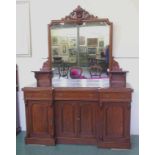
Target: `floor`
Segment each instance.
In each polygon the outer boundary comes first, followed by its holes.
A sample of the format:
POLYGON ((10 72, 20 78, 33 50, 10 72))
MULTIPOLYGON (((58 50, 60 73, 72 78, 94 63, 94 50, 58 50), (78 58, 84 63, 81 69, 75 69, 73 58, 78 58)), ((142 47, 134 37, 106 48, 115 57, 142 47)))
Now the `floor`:
POLYGON ((139 155, 139 136, 135 135, 131 137, 132 141, 132 149, 128 150, 114 149, 109 149, 97 148, 96 146, 88 145, 71 145, 59 144, 55 146, 51 146, 35 145, 25 145, 24 141, 25 133, 26 132, 22 132, 17 136, 16 147, 16 155, 139 155))

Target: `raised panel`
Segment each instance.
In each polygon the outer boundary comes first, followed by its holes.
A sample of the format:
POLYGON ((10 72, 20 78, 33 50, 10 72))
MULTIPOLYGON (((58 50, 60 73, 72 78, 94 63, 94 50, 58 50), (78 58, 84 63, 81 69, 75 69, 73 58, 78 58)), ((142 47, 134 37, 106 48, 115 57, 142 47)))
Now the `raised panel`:
POLYGON ((79 131, 79 135, 82 137, 95 137, 96 129, 96 113, 97 105, 94 103, 83 103, 82 104, 81 103, 79 108, 80 112, 80 116, 79 131))
POLYGON ((32 131, 35 133, 46 133, 48 128, 47 116, 48 110, 47 112, 48 108, 47 110, 47 105, 44 105, 40 104, 42 105, 33 104, 32 107, 32 131))
POLYGON ((98 140, 99 138, 98 145, 99 147, 112 148, 130 148, 131 144, 130 146, 130 103, 126 102, 102 102, 102 108, 100 108, 98 117, 99 115, 100 119, 101 125, 99 128, 99 133, 98 140))
POLYGON ((53 132, 52 115, 52 110, 50 101, 30 101, 28 104, 28 118, 26 119, 29 119, 28 128, 30 136, 31 137, 50 137, 50 134, 51 136, 53 132))
POLYGON ((105 137, 123 137, 124 133, 124 120, 123 107, 119 106, 114 106, 110 107, 110 106, 106 108, 105 111, 105 137))
POLYGON ((62 130, 63 134, 68 135, 75 133, 75 108, 74 104, 63 104, 62 109, 61 108, 62 113, 60 114, 62 114, 61 118, 62 118, 61 122, 62 126, 62 130))
POLYGON ((64 137, 62 136, 72 137, 76 135, 76 124, 75 120, 76 110, 76 104, 69 102, 71 101, 66 102, 68 101, 63 102, 59 101, 57 102, 55 102, 55 106, 56 110, 55 109, 56 122, 56 126, 57 130, 56 133, 58 137, 64 137))

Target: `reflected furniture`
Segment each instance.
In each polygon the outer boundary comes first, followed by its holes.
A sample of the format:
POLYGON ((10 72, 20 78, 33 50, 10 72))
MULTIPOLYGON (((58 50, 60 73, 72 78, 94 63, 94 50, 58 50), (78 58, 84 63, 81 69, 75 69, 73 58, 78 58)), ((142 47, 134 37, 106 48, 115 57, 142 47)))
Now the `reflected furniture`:
POLYGON ((89 70, 91 78, 101 78, 102 70, 102 69, 99 65, 96 65, 89 67, 89 70))
POLYGON ((62 77, 66 77, 68 80, 69 69, 69 65, 64 63, 60 63, 62 64, 59 64, 58 69, 59 74, 59 78, 62 77))
POLYGON ((97 61, 95 57, 91 56, 89 56, 88 59, 88 63, 89 65, 87 66, 92 66, 97 64, 97 61))
MULTIPOLYGON (((59 73, 59 68, 60 66, 63 62, 62 57, 53 57, 53 65, 55 69, 56 70, 57 70, 57 74, 61 75, 59 73)), ((56 71, 54 72, 56 73, 56 71)))
POLYGON ((128 86, 126 84, 126 76, 120 68, 119 65, 112 56, 112 41, 113 23, 107 18, 100 19, 78 6, 78 7, 67 16, 59 20, 52 20, 48 27, 48 47, 49 45, 48 59, 40 70, 34 72, 37 80, 37 86, 25 87, 23 88, 26 113, 26 126, 27 128, 25 140, 26 144, 42 144, 46 145, 67 144, 86 144, 97 145, 98 147, 109 148, 131 148, 130 135, 130 118, 132 94, 133 90, 128 86), (81 68, 88 67, 88 62, 85 58, 91 55, 101 54, 107 46, 109 47, 108 62, 108 66, 110 77, 103 79, 59 79, 52 78, 53 60, 55 56, 62 56, 63 62, 69 63, 70 67, 77 66, 81 68), (121 84, 125 81, 125 85, 121 84), (111 87, 116 83, 115 87, 111 87), (119 71, 119 77, 117 75, 119 71), (55 83, 57 79, 57 84, 55 83))
POLYGON ((75 79, 80 79, 82 77, 83 69, 81 67, 77 66, 72 66, 70 69, 70 78, 75 79))

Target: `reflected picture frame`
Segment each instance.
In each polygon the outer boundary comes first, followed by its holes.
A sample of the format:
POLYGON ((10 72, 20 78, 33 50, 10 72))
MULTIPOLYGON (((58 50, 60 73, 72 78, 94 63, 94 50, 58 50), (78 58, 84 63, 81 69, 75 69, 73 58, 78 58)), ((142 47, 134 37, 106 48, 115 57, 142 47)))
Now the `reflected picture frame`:
POLYGON ((60 51, 59 47, 53 47, 52 49, 53 57, 55 57, 60 56, 60 51))
POLYGON ((68 44, 62 44, 61 47, 61 54, 65 56, 66 55, 68 55, 68 44))
POLYGON ((99 40, 99 47, 102 48, 104 47, 104 40, 99 40))
POLYGON ((54 46, 58 46, 59 44, 59 38, 56 36, 52 36, 52 45, 54 46))
POLYGON ((88 54, 95 54, 93 55, 97 54, 97 48, 88 48, 88 54))
POLYGON ((68 41, 69 48, 75 48, 77 43, 77 39, 74 37, 70 37, 69 36, 68 41))
POLYGON ((98 45, 98 38, 87 38, 87 46, 90 47, 97 47, 98 45))
POLYGON ((85 42, 85 37, 84 36, 80 36, 79 39, 79 45, 81 45, 85 46, 86 40, 85 42))

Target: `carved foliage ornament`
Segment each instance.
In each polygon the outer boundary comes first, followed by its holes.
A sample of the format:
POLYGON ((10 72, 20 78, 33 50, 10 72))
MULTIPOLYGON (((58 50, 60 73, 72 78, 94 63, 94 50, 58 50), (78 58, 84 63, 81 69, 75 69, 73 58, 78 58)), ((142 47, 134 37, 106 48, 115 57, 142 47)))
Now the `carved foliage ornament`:
POLYGON ((62 19, 65 20, 85 20, 92 19, 96 19, 99 17, 89 14, 89 12, 88 12, 79 6, 74 10, 69 14, 69 15, 62 19))

